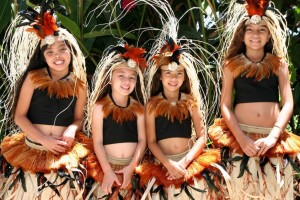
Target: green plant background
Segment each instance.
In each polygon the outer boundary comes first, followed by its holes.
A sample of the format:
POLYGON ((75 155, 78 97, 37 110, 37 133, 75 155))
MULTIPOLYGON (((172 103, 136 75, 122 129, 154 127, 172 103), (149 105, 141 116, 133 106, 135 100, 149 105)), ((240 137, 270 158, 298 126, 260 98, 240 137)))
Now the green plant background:
MULTIPOLYGON (((98 18, 93 17, 88 26, 84 26, 88 14, 101 2, 107 0, 58 0, 61 4, 65 6, 68 14, 67 17, 58 13, 58 18, 61 22, 62 26, 67 28, 76 38, 80 46, 86 57, 88 75, 92 76, 97 63, 100 59, 103 51, 110 45, 116 45, 116 37, 124 37, 129 43, 136 44, 138 40, 146 48, 150 48, 152 39, 158 34, 154 31, 148 31, 142 34, 139 39, 140 31, 130 31, 143 27, 154 27, 161 28, 162 25, 158 19, 157 13, 147 5, 139 5, 134 8, 123 18, 109 27, 99 26, 95 27, 96 24, 100 24, 107 23, 111 14, 111 9, 117 1, 112 2, 107 9, 107 12, 102 13, 98 18)), ((183 36, 208 42, 218 50, 221 45, 218 37, 222 32, 222 20, 219 19, 220 13, 226 9, 224 2, 228 2, 228 0, 168 0, 177 18, 180 17, 190 8, 195 7, 200 7, 201 9, 195 9, 187 13, 180 22, 179 29, 179 37, 183 36)), ((290 61, 290 79, 293 91, 294 99, 294 112, 289 125, 289 129, 296 134, 300 134, 300 123, 299 119, 300 111, 300 17, 300 0, 273 0, 276 6, 286 17, 290 31, 289 53, 290 61)), ((42 0, 1 0, 0 13, 0 43, 2 43, 5 32, 9 24, 19 10, 23 10, 28 6, 32 7, 42 0)), ((118 5, 113 16, 117 16, 122 10, 118 5)), ((0 140, 3 133, 3 129, 0 134, 0 140)), ((2 117, 3 110, 0 114, 0 120, 2 117)), ((0 77, 3 73, 0 68, 0 77)), ((217 51, 214 56, 218 56, 217 51)))

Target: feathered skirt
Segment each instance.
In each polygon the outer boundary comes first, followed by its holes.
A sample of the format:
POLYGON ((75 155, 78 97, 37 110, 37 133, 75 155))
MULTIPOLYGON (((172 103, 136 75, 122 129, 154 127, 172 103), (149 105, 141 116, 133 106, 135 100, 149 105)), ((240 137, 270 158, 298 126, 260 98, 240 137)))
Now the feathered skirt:
MULTIPOLYGON (((221 171, 223 169, 217 164, 220 160, 220 151, 216 149, 206 150, 197 158, 188 166, 186 175, 182 178, 174 180, 168 180, 166 176, 167 170, 162 164, 157 161, 153 162, 146 162, 137 167, 136 170, 140 180, 140 187, 145 189, 143 199, 175 199, 181 200, 188 199, 209 199, 213 200, 220 199, 225 199, 226 194, 224 193, 225 189, 222 183, 223 179, 221 171)), ((167 157, 175 161, 178 161, 185 156, 187 152, 177 155, 168 155, 167 157)))
MULTIPOLYGON (((5 137, 1 145, 0 168, 0 176, 2 176, 2 186, 0 183, 0 199, 15 199, 19 200, 44 199, 82 199, 84 194, 84 187, 86 176, 86 171, 80 163, 89 153, 89 150, 86 148, 75 139, 72 146, 64 154, 56 155, 49 151, 40 144, 31 141, 27 139, 24 133, 14 134, 15 135, 5 137)), ((83 133, 77 132, 76 137, 81 134, 81 137, 85 137, 83 133)))
MULTIPOLYGON (((293 194, 293 169, 299 172, 299 168, 294 161, 295 155, 300 152, 300 137, 286 131, 281 134, 275 146, 268 150, 264 156, 260 157, 248 157, 243 151, 223 119, 215 119, 214 124, 210 127, 208 132, 214 146, 222 148, 221 153, 222 157, 221 162, 226 169, 230 176, 230 181, 227 182, 227 186, 230 199, 283 199, 290 200, 294 199, 293 194)), ((255 140, 262 138, 267 137, 272 128, 257 127, 241 124, 240 127, 251 139, 255 140)))

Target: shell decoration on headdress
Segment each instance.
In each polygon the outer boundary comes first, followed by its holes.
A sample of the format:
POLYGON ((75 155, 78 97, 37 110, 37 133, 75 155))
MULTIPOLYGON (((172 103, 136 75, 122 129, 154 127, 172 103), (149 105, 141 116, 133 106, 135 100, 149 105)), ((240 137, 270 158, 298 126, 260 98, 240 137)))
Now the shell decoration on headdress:
POLYGON ((259 24, 262 19, 262 17, 265 13, 267 8, 268 8, 270 0, 246 0, 247 4, 246 8, 249 16, 250 18, 250 22, 254 24, 259 24))
POLYGON ((168 65, 168 69, 172 71, 175 71, 180 63, 179 61, 180 55, 180 54, 185 51, 177 44, 174 41, 170 36, 168 40, 167 40, 165 45, 161 48, 160 53, 152 57, 153 60, 155 60, 156 66, 159 67, 163 65, 168 65))
POLYGON ((119 52, 120 54, 119 56, 126 60, 126 61, 128 68, 132 69, 137 71, 139 66, 142 73, 144 71, 147 65, 146 60, 144 57, 146 50, 142 48, 138 48, 133 46, 133 45, 124 44, 124 47, 120 46, 117 46, 110 49, 110 52, 116 51, 114 52, 119 52))

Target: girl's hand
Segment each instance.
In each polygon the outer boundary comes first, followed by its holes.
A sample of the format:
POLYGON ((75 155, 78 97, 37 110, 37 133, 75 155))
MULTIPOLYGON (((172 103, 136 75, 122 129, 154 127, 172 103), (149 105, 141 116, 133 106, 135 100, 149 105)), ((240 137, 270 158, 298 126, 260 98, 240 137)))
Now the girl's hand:
POLYGON ((50 151, 55 154, 58 155, 65 152, 68 146, 69 145, 65 142, 60 139, 62 138, 50 136, 46 134, 41 142, 42 145, 50 151))
POLYGON ((182 177, 186 174, 187 170, 182 166, 181 167, 180 163, 175 161, 169 160, 169 163, 167 167, 166 165, 166 167, 168 171, 166 175, 168 180, 172 180, 181 178, 182 177))
POLYGON ((259 151, 259 149, 252 139, 245 135, 243 136, 245 137, 241 139, 239 143, 243 151, 247 156, 251 157, 256 156, 258 151, 259 151))
POLYGON ((112 187, 114 182, 115 182, 119 185, 121 185, 121 184, 116 175, 112 170, 110 170, 104 173, 103 181, 101 186, 102 190, 104 193, 105 194, 111 194, 112 192, 112 187))
POLYGON ((114 172, 116 173, 123 174, 123 182, 121 188, 121 189, 125 189, 129 184, 131 181, 134 169, 133 168, 131 165, 129 165, 120 170, 114 172))
POLYGON ((264 138, 259 139, 253 143, 259 148, 259 150, 257 154, 257 156, 259 156, 263 155, 271 148, 276 144, 277 140, 278 139, 271 135, 268 136, 264 138))
POLYGON ((77 128, 77 126, 75 125, 70 125, 70 127, 69 125, 65 131, 64 131, 62 139, 65 143, 66 142, 69 147, 72 146, 75 136, 77 128))

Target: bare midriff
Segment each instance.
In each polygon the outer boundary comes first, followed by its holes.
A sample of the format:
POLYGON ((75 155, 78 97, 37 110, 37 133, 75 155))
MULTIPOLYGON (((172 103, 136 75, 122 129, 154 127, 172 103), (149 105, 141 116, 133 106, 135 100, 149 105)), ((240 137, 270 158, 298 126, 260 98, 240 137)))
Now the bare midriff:
MULTIPOLYGON (((67 127, 63 126, 57 126, 41 124, 33 124, 37 129, 45 135, 48 135, 60 137, 62 136, 67 127)), ((27 135, 25 136, 32 141, 35 142, 39 143, 39 142, 27 135)))
POLYGON ((235 106, 234 112, 237 119, 239 123, 240 123, 253 126, 266 127, 273 127, 278 117, 280 110, 279 104, 274 102, 255 102, 251 103, 240 103, 235 106))
MULTIPOLYGON (((107 154, 113 157, 121 159, 132 158, 134 155, 136 150, 137 144, 138 143, 131 143, 128 142, 124 143, 120 143, 104 145, 104 146, 106 153, 107 154)), ((144 152, 140 152, 141 156, 144 152)))
POLYGON ((159 139, 158 144, 162 150, 165 155, 174 155, 182 153, 186 151, 192 147, 192 142, 190 138, 169 138, 161 140, 160 141, 159 139), (188 145, 190 144, 191 146, 188 145))

